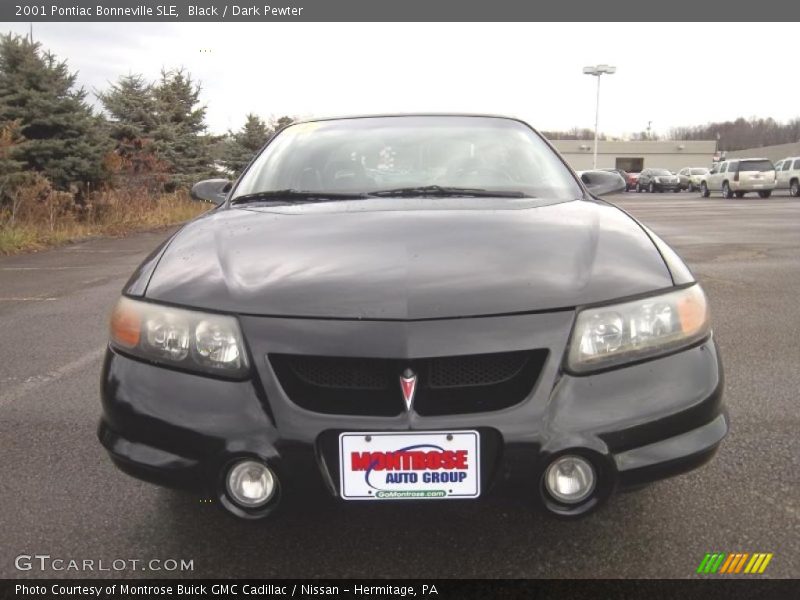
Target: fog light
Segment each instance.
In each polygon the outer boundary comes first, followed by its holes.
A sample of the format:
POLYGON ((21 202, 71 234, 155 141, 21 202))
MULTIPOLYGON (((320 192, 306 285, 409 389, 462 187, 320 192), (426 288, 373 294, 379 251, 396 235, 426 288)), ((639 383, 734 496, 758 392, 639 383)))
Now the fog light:
POLYGON ((545 485, 548 492, 553 498, 562 503, 573 504, 583 501, 594 491, 596 479, 594 469, 589 461, 581 457, 573 455, 567 455, 560 457, 551 463, 545 472, 545 485))
POLYGON ((275 488, 275 477, 271 469, 264 464, 253 460, 244 460, 237 463, 229 470, 227 478, 227 491, 232 500, 244 508, 254 508, 259 507, 267 503, 273 495, 275 488))

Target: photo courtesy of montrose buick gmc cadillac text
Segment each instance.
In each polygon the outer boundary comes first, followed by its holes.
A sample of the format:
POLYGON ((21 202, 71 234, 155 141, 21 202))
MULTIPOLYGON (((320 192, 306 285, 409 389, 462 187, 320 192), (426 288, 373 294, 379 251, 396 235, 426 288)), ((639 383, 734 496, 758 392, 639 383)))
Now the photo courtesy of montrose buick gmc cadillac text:
POLYGON ((290 125, 274 136, 235 183, 215 179, 195 184, 193 195, 219 206, 181 228, 146 259, 130 279, 112 313, 110 340, 102 374, 102 417, 97 435, 116 466, 147 481, 213 494, 228 511, 242 518, 262 518, 295 495, 330 495, 344 501, 475 501, 512 480, 521 481, 531 504, 566 518, 587 514, 616 492, 694 469, 710 459, 728 431, 721 363, 712 333, 706 296, 688 268, 667 244, 625 212, 598 197, 626 186, 618 174, 591 170, 578 177, 540 134, 522 121, 501 117, 454 115, 405 115, 317 120, 290 125))

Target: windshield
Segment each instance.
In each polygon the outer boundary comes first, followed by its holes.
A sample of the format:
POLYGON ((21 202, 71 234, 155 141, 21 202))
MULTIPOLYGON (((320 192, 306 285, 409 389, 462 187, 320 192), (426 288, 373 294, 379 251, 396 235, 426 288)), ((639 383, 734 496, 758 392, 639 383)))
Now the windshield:
POLYGON ((278 134, 244 174, 232 198, 280 190, 361 194, 408 188, 465 188, 503 192, 518 192, 522 195, 553 199, 573 199, 581 196, 581 189, 567 168, 545 142, 525 124, 511 119, 489 117, 410 116, 406 117, 372 117, 300 123, 289 127, 278 134))
POLYGON ((708 174, 709 170, 705 168, 694 168, 692 169, 691 170, 691 175, 701 175, 708 174))
POLYGON ((652 173, 653 175, 662 176, 671 175, 673 174, 669 171, 665 169, 652 169, 652 173))

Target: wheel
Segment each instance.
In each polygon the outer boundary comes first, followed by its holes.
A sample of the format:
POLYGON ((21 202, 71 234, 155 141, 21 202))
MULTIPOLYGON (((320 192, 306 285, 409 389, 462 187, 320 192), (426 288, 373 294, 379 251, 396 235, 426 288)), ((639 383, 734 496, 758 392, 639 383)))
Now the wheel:
POLYGON ((707 182, 702 182, 700 188, 701 192, 701 196, 704 198, 708 198, 710 196, 710 192, 707 186, 707 182))
POLYGON ((790 196, 795 197, 800 197, 800 181, 797 179, 793 179, 790 184, 790 196))
POLYGON ((769 198, 771 195, 772 191, 770 190, 762 190, 764 191, 759 191, 758 193, 761 198, 769 198))
POLYGON ((696 189, 694 185, 690 183, 688 186, 688 192, 690 192, 691 193, 696 191, 696 189))
POLYGON ((745 194, 745 192, 740 191, 736 191, 735 194, 736 198, 743 198, 745 194))
POLYGON ((636 192, 641 194, 642 190, 641 184, 637 183, 636 186, 636 192))
POLYGON ((727 181, 723 182, 722 189, 722 194, 723 198, 727 199, 731 199, 733 196, 733 194, 731 190, 727 181))
POLYGON ((655 193, 655 186, 654 182, 651 181, 649 184, 648 189, 649 193, 655 193))

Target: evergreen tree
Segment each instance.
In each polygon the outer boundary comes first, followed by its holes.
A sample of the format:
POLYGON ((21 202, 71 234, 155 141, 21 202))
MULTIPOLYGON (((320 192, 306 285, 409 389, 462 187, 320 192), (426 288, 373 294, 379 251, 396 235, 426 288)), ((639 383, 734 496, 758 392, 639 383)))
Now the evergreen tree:
POLYGON ((238 176, 257 152, 267 143, 276 132, 294 122, 294 118, 283 116, 277 119, 271 119, 269 126, 257 115, 251 113, 246 116, 246 120, 242 128, 236 133, 229 131, 222 149, 220 162, 232 175, 238 176))
POLYGON ((238 176, 253 157, 268 140, 271 136, 272 132, 265 122, 255 114, 250 113, 246 117, 245 125, 237 132, 229 132, 223 150, 221 164, 234 175, 238 176))
POLYGON ((17 122, 22 141, 13 147, 12 158, 22 163, 25 169, 41 172, 58 188, 65 189, 73 185, 80 186, 86 183, 96 183, 104 178, 103 157, 108 148, 102 119, 94 115, 91 108, 85 101, 86 93, 82 88, 76 88, 76 74, 69 71, 65 61, 58 61, 53 54, 41 51, 40 45, 17 35, 7 34, 0 37, 0 124, 17 122))
POLYGON ((199 179, 212 175, 214 171, 211 154, 211 138, 205 135, 206 128, 205 121, 206 106, 198 104, 201 89, 183 69, 166 71, 162 69, 160 81, 153 87, 153 94, 156 105, 157 125, 154 134, 157 156, 168 165, 173 175, 169 187, 187 187, 199 179))
POLYGON ((294 118, 287 116, 283 116, 277 119, 273 119, 271 123, 272 129, 272 134, 289 125, 293 123, 295 120, 294 118))
POLYGON ((24 163, 14 158, 15 150, 22 141, 19 131, 19 123, 15 121, 0 124, 0 196, 2 193, 2 184, 6 182, 11 177, 22 171, 24 163))
POLYGON ((19 124, 15 122, 8 122, 0 126, 0 206, 10 205, 12 223, 17 209, 16 189, 25 183, 24 163, 14 158, 15 149, 21 142, 19 131, 19 124))
POLYGON ((120 163, 118 170, 123 171, 129 176, 150 174, 163 169, 155 155, 154 136, 159 124, 156 100, 154 96, 153 86, 137 73, 121 77, 104 92, 96 93, 109 117, 109 134, 115 144, 114 152, 120 163))

